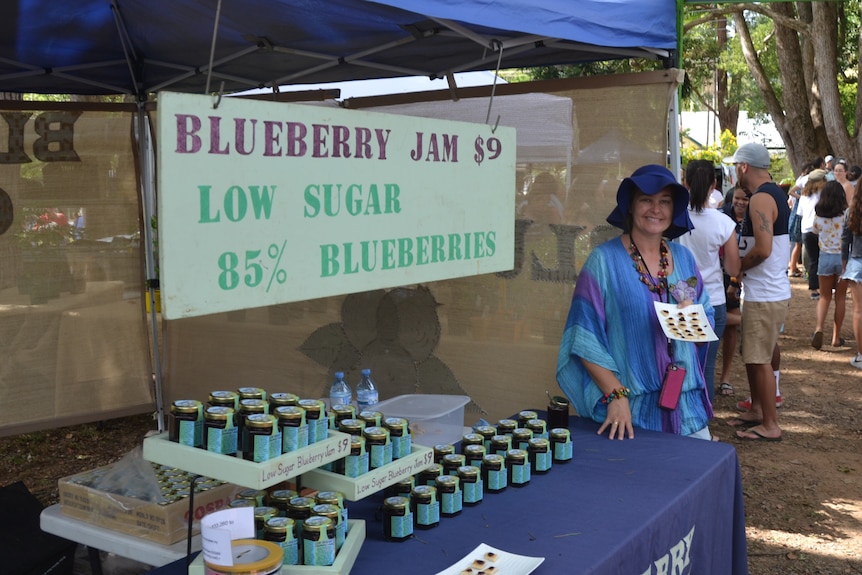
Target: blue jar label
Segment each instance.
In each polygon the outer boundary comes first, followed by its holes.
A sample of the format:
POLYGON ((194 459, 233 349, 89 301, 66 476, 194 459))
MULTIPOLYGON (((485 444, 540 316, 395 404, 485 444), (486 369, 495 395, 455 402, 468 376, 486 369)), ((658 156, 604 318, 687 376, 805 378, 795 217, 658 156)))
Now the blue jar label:
POLYGON ((178 423, 178 443, 184 445, 195 447, 202 445, 203 435, 203 421, 201 420, 192 421, 180 420, 178 423))
POLYGON ((416 509, 416 523, 422 525, 432 525, 440 522, 440 503, 436 499, 429 503, 417 504, 416 509))
POLYGON ((479 479, 474 483, 463 483, 463 503, 477 503, 483 499, 483 483, 481 479, 479 479))
POLYGON ((299 552, 298 541, 295 539, 290 539, 283 542, 280 542, 279 545, 283 551, 283 565, 297 565, 299 562, 299 552))
POLYGON ((553 454, 554 459, 560 461, 564 461, 572 459, 573 455, 573 444, 570 440, 565 442, 553 442, 554 456, 553 454))
POLYGON ((308 434, 308 425, 307 424, 296 427, 286 426, 282 427, 283 445, 282 447, 284 454, 302 448, 307 447, 309 439, 308 434))
POLYGON ((536 471, 540 472, 547 471, 552 468, 552 457, 550 451, 544 452, 537 452, 535 457, 536 463, 536 471))
POLYGON ((334 539, 329 539, 323 531, 320 539, 316 541, 308 539, 304 539, 303 544, 304 565, 317 566, 330 566, 334 563, 336 551, 334 539))
POLYGON ((531 478, 531 469, 528 461, 522 465, 512 465, 511 476, 511 483, 517 485, 528 483, 531 478))
POLYGON ((369 457, 368 453, 364 453, 358 456, 349 455, 345 457, 345 476, 351 478, 356 478, 369 472, 369 457))
POLYGON ((413 534, 413 522, 414 518, 412 512, 408 511, 402 516, 395 515, 390 518, 390 531, 389 536, 393 538, 403 538, 413 534))
POLYGON ((392 455, 393 459, 399 459, 410 455, 412 448, 412 441, 409 433, 399 437, 391 437, 392 447, 392 455))
POLYGON ((370 467, 375 469, 392 462, 393 455, 391 442, 384 445, 371 445, 369 450, 370 452, 370 467))
POLYGON ((507 487, 508 483, 508 475, 505 467, 499 471, 491 470, 488 471, 488 489, 497 490, 507 487))
POLYGON ((235 454, 237 451, 237 428, 233 427, 222 429, 211 427, 207 429, 207 450, 211 452, 222 454, 235 454))
POLYGON ((441 493, 441 509, 443 514, 454 514, 460 512, 462 509, 462 498, 460 490, 453 493, 441 493))

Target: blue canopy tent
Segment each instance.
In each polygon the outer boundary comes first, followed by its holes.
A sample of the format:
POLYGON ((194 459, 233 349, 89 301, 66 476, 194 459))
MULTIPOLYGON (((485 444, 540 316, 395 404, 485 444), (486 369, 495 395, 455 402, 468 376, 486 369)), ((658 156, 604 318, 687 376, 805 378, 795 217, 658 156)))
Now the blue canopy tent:
MULTIPOLYGON (((255 88, 271 88, 275 93, 277 86, 407 76, 452 79, 455 72, 637 58, 662 61, 666 69, 676 66, 677 4, 674 0, 419 0, 166 0, 9 0, 0 7, 0 92, 94 95, 122 94, 134 96, 138 119, 136 126, 144 223, 155 213, 153 144, 145 109, 151 96, 162 90, 201 93, 230 93, 255 88)), ((149 225, 141 229, 147 248, 147 278, 155 278, 149 225)), ((156 369, 156 401, 161 411, 161 373, 156 369)), ((155 328, 152 349, 158 353, 155 328)))
POLYGON ((627 58, 663 59, 672 67, 677 43, 676 4, 673 0, 544 0, 536 2, 517 0, 391 0, 376 2, 360 0, 222 0, 79 0, 71 3, 52 0, 10 0, 0 10, 0 86, 7 92, 90 94, 146 94, 163 90, 194 92, 219 89, 222 81, 226 91, 277 85, 414 75, 442 77, 451 72, 494 69, 502 55, 501 67, 509 68, 627 58))

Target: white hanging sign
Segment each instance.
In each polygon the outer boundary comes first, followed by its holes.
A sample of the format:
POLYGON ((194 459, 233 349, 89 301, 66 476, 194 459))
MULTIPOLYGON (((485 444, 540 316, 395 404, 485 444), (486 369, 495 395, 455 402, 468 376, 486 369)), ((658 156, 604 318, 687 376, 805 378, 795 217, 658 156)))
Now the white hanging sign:
POLYGON ((166 318, 171 319, 508 270, 514 266, 515 129, 483 125, 315 106, 223 98, 216 109, 208 96, 162 92, 158 104, 158 240, 162 305, 166 318))

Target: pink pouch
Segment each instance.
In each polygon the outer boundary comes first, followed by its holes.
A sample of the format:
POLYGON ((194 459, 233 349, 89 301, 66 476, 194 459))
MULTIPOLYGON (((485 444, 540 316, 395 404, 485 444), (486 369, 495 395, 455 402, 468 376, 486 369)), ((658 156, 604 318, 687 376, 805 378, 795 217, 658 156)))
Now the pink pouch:
POLYGON ((659 399, 659 406, 669 410, 673 410, 677 407, 682 388, 683 383, 686 373, 686 369, 671 362, 667 367, 662 384, 662 387, 659 399))

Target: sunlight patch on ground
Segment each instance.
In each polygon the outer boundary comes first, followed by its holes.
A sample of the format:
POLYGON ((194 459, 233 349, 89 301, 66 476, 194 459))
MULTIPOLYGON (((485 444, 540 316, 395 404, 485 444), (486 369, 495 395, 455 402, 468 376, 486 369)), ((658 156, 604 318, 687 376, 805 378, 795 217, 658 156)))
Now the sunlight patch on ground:
POLYGON ((749 552, 751 553, 753 544, 759 543, 768 546, 776 546, 804 553, 808 553, 837 558, 837 559, 856 558, 852 543, 861 535, 856 531, 845 533, 843 539, 825 542, 822 534, 809 535, 778 530, 761 529, 748 527, 746 531, 749 544, 749 552))

